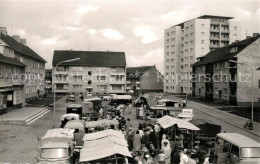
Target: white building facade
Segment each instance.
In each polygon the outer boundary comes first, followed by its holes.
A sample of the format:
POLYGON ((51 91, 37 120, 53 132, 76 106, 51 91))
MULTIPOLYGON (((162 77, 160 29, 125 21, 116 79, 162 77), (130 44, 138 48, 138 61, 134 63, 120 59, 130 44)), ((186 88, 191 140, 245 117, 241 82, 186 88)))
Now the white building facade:
POLYGON ((165 77, 164 84, 164 92, 171 93, 183 93, 192 94, 192 84, 189 77, 190 77, 192 73, 192 69, 191 65, 196 61, 196 58, 203 56, 209 52, 224 46, 241 39, 241 24, 238 22, 233 22, 229 20, 233 17, 226 17, 205 15, 182 23, 171 27, 165 30, 164 36, 164 73, 165 77))

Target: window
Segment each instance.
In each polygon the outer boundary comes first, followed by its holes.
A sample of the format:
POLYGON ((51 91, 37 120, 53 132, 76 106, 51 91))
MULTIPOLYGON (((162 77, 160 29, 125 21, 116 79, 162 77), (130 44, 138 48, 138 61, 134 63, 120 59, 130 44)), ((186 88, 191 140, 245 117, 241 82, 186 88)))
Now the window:
POLYGON ((204 36, 205 34, 205 32, 201 32, 201 36, 204 36))
POLYGON ((204 52, 204 48, 202 46, 201 51, 204 52))
POLYGON ((205 24, 201 24, 201 28, 205 28, 205 24))
POLYGON ((237 51, 237 46, 233 47, 230 48, 230 53, 238 52, 237 51))
POLYGON ((228 89, 224 88, 224 95, 227 95, 227 90, 228 89))
POLYGON ((232 145, 231 152, 231 154, 233 154, 237 156, 238 158, 239 156, 239 148, 236 146, 232 145))
POLYGON ((4 76, 2 74, 3 70, 2 72, 2 66, 0 66, 0 77, 4 76))
POLYGON ((105 85, 97 85, 97 89, 100 90, 106 90, 107 88, 107 86, 105 85))
POLYGON ((168 85, 167 87, 166 85, 166 89, 169 89, 168 85))
POLYGON ((222 76, 223 80, 222 78, 223 82, 227 82, 227 75, 224 75, 222 76))
POLYGON ((201 40, 201 44, 204 44, 204 40, 201 40))
POLYGON ((88 83, 89 84, 93 83, 89 80, 88 83))
POLYGON ((226 62, 225 61, 224 66, 225 69, 228 68, 228 62, 226 62))
POLYGON ((237 34, 234 34, 234 39, 237 39, 237 34))
POLYGON ((88 71, 88 75, 91 76, 92 74, 92 72, 90 71, 88 71))
POLYGON ((234 30, 237 30, 237 26, 234 26, 234 30))
POLYGON ((82 85, 73 85, 73 89, 82 89, 82 85))
POLYGON ((105 81, 106 80, 106 76, 97 76, 97 80, 100 81, 98 80, 102 81, 105 81))

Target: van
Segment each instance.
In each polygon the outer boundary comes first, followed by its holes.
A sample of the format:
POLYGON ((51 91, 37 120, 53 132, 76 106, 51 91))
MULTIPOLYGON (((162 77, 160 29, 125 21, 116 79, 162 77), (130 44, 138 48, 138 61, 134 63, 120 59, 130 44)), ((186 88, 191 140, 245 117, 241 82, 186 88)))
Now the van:
POLYGON ((227 163, 260 163, 260 143, 252 139, 237 133, 221 133, 217 134, 217 142, 216 146, 217 152, 217 162, 218 164, 227 163))

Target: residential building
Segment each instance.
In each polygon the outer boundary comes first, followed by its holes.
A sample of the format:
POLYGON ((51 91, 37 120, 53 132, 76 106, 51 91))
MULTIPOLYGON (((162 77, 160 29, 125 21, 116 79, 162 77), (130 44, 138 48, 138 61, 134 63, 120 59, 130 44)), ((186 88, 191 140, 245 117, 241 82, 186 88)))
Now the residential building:
POLYGON ((126 91, 128 91, 132 90, 135 92, 163 92, 163 77, 159 71, 157 70, 156 66, 143 66, 141 67, 130 67, 126 68, 126 74, 127 78, 126 85, 126 91))
POLYGON ((45 69, 45 92, 48 94, 52 93, 52 69, 45 69))
POLYGON ((19 35, 12 36, 12 37, 8 35, 5 27, 0 27, 0 52, 1 56, 0 75, 0 109, 7 108, 12 108, 19 107, 23 106, 25 102, 36 98, 41 95, 45 93, 45 84, 44 80, 45 72, 44 70, 46 61, 29 47, 26 44, 26 39, 21 39, 19 35))
POLYGON ((229 44, 237 40, 241 40, 241 24, 238 22, 229 21, 232 17, 205 15, 196 18, 173 26, 165 30, 164 37, 164 73, 165 77, 164 84, 164 92, 173 93, 183 93, 192 94, 192 85, 189 79, 190 74, 191 76, 192 70, 191 65, 195 62, 197 58, 206 54, 211 51, 229 44))
POLYGON ((126 76, 126 61, 124 52, 98 51, 81 51, 65 50, 59 51, 55 50, 53 58, 53 82, 54 86, 53 90, 57 93, 80 93, 96 95, 112 94, 125 94, 126 76), (63 61, 69 60, 75 58, 79 58, 81 59, 76 61, 70 62, 66 62, 62 63, 56 68, 57 64, 63 61))
POLYGON ((251 96, 253 93, 253 100, 256 106, 260 106, 260 69, 259 71, 260 63, 260 34, 254 34, 254 36, 241 41, 236 42, 226 46, 210 52, 204 56, 199 58, 197 62, 192 66, 194 75, 193 84, 193 96, 211 100, 224 103, 242 106, 251 106, 251 96), (235 63, 230 61, 234 60, 240 63, 240 64, 235 63), (253 76, 252 74, 251 67, 253 71, 253 76), (253 87, 252 84, 252 78, 253 80, 253 87))

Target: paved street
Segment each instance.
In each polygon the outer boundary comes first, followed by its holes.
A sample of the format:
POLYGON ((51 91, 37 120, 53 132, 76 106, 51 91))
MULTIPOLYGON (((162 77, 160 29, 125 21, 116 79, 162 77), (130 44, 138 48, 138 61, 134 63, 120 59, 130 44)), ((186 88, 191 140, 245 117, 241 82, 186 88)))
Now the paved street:
MULTIPOLYGON (((53 126, 53 113, 54 112, 50 111, 42 117, 31 124, 27 126, 13 125, 0 125, 1 134, 0 138, 1 146, 0 154, 1 158, 0 162, 5 162, 16 163, 20 162, 27 163, 35 163, 36 161, 35 157, 37 156, 37 146, 38 142, 37 139, 37 135, 40 137, 44 135, 49 128, 50 130, 53 126)), ((195 118, 209 120, 209 121, 222 126, 222 130, 228 132, 236 132, 247 136, 256 140, 260 139, 258 136, 247 132, 243 128, 239 128, 230 124, 230 123, 222 121, 221 119, 215 117, 214 109, 210 109, 203 105, 193 102, 188 101, 188 108, 194 109, 195 114, 195 118), (210 115, 204 112, 211 110, 210 115)), ((59 125, 59 119, 66 111, 66 107, 67 103, 65 103, 65 97, 56 102, 56 127, 60 126, 59 125)), ((140 121, 135 118, 135 109, 134 109, 130 116, 126 111, 125 118, 131 118, 131 123, 132 121, 135 129, 140 121)), ((170 98, 176 100, 182 100, 174 96, 167 96, 170 98)), ((225 117, 227 113, 221 112, 224 114, 217 117, 225 117)), ((103 106, 107 106, 107 102, 103 102, 103 106)), ((76 103, 80 103, 78 100, 76 103)), ((232 117, 229 118, 232 119, 232 117)))

